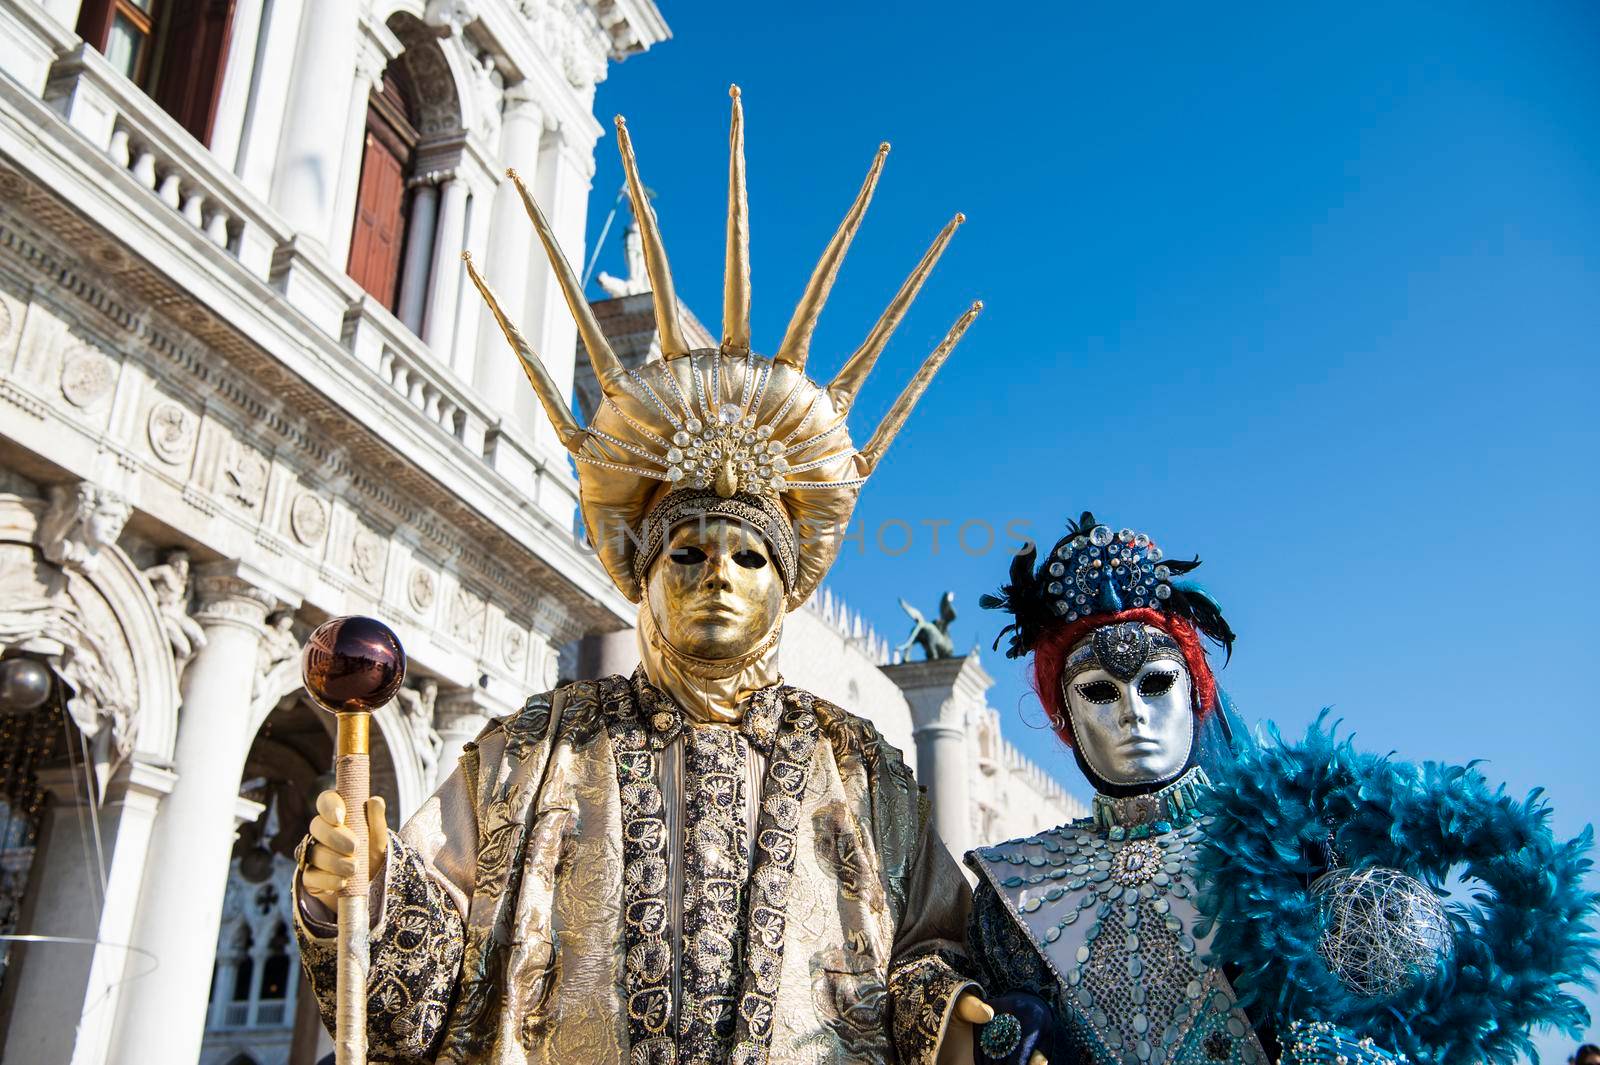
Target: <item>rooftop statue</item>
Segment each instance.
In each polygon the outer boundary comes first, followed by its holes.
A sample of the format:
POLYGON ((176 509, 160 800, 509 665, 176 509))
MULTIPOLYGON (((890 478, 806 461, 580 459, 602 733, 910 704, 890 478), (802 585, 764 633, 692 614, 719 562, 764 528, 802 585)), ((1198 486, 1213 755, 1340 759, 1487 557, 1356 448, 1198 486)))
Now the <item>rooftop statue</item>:
POLYGON ((927 661, 954 657, 954 645, 949 634, 949 628, 957 616, 954 606, 954 592, 946 591, 940 600, 938 621, 930 622, 914 607, 904 599, 899 599, 900 606, 913 621, 913 626, 906 640, 895 649, 897 654, 905 655, 913 645, 920 647, 927 661))

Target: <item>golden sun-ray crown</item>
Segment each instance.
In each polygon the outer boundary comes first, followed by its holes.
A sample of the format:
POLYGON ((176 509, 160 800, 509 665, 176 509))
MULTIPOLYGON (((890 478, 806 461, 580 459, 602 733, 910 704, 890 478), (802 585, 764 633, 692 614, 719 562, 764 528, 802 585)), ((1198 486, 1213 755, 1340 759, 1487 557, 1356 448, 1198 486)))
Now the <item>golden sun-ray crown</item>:
POLYGON ((692 489, 729 499, 738 493, 778 501, 796 530, 799 569, 787 598, 791 609, 807 600, 835 560, 859 492, 921 396, 983 305, 974 301, 905 387, 864 448, 852 445, 845 419, 862 385, 964 216, 958 213, 941 231, 865 339, 827 385, 818 385, 804 373, 814 329, 844 257, 872 198, 889 146, 880 144, 860 191, 820 258, 772 359, 751 352, 749 238, 742 99, 734 85, 730 136, 728 216, 722 341, 717 349, 689 350, 680 322, 675 289, 656 217, 642 184, 626 122, 616 118, 619 149, 650 280, 661 356, 628 369, 611 348, 546 218, 515 171, 508 170, 565 295, 604 397, 588 428, 579 426, 558 386, 466 254, 467 269, 524 369, 561 441, 576 459, 583 519, 600 558, 616 586, 635 603, 643 593, 633 564, 645 518, 671 492, 692 489))

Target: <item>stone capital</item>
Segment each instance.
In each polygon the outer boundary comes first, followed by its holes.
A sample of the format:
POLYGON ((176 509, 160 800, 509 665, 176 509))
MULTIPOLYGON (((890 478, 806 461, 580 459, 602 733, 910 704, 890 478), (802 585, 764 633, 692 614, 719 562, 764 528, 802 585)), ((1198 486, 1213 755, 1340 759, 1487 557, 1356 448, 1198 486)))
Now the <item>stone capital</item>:
POLYGON ((197 605, 194 616, 203 626, 231 625, 243 628, 258 636, 266 636, 266 616, 281 605, 279 599, 271 592, 237 574, 233 563, 200 567, 194 582, 197 605))
POLYGON ((994 682, 981 665, 976 654, 960 657, 905 663, 883 667, 883 671, 905 694, 911 711, 914 733, 964 734, 974 711, 985 706, 985 694, 994 682))

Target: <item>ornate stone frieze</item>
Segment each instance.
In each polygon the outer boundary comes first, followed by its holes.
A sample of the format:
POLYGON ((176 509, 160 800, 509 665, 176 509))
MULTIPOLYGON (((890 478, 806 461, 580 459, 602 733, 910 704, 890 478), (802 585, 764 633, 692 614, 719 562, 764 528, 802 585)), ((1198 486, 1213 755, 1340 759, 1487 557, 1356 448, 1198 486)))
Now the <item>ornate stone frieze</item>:
POLYGON ((451 636, 472 648, 478 648, 482 644, 486 620, 486 602, 463 587, 457 587, 451 600, 448 621, 448 631, 451 636))
POLYGON ((235 441, 230 447, 228 456, 221 471, 219 489, 225 499, 247 510, 254 511, 259 509, 264 498, 270 469, 268 462, 263 456, 248 445, 235 441))
MULTIPOLYGON (((588 627, 613 625, 612 613, 527 547, 527 531, 508 529, 465 503, 446 479, 406 461, 390 440, 349 417, 348 411, 296 374, 157 270, 127 268, 109 279, 94 249, 117 247, 93 221, 13 170, 0 165, 0 185, 17 193, 0 198, 0 258, 8 267, 0 287, 14 309, 32 300, 42 315, 68 323, 71 336, 116 337, 116 351, 167 392, 145 417, 111 430, 128 436, 125 440, 106 437, 104 425, 85 425, 136 477, 143 462, 156 469, 179 465, 212 445, 194 409, 202 401, 215 417, 222 457, 209 468, 210 486, 194 480, 178 489, 199 521, 215 517, 219 504, 260 514, 268 489, 268 453, 306 485, 337 492, 354 510, 384 526, 412 528, 427 556, 447 559, 505 610, 532 617, 541 598, 555 597, 588 627), (205 318, 203 342, 185 325, 205 318), (195 421, 192 443, 185 423, 195 421), (169 401, 189 417, 162 405, 169 401)), ((65 400, 55 409, 39 401, 61 381, 26 377, 19 366, 16 377, 0 383, 0 396, 38 418, 69 417, 81 408, 65 400)), ((286 509, 286 533, 306 547, 320 547, 328 535, 330 514, 298 496, 286 509)), ((60 372, 61 356, 57 353, 34 371, 60 372)), ((465 470, 482 457, 463 454, 457 459, 465 470)))

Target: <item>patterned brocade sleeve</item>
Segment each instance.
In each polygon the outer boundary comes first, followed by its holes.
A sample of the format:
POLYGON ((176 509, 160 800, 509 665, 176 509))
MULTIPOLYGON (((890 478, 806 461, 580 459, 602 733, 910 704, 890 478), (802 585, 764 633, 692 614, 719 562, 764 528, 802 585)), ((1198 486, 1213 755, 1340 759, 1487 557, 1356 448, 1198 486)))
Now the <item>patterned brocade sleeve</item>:
MULTIPOLYGON (((379 915, 372 929, 367 1011, 369 1052, 372 1058, 400 1065, 422 1065, 433 1062, 441 1044, 459 978, 465 945, 464 924, 476 863, 477 819, 473 793, 477 753, 469 750, 455 771, 399 832, 391 832, 381 882, 374 887, 371 910, 379 915)), ((302 962, 326 1027, 333 1032, 336 1010, 336 928, 320 920, 311 899, 300 896, 295 907, 302 962)))
POLYGON ((921 830, 907 881, 906 909, 899 927, 888 977, 889 1007, 898 1061, 906 1065, 935 1065, 957 999, 964 990, 981 991, 964 952, 965 927, 970 907, 971 891, 950 854, 929 823, 925 810, 918 809, 921 830))
MULTIPOLYGON (((392 836, 386 862, 382 918, 372 932, 367 1004, 369 1053, 376 1059, 407 1065, 432 1062, 444 1028, 464 952, 463 918, 442 887, 429 875, 419 855, 398 836, 392 836)), ((335 939, 318 936, 303 915, 297 927, 303 963, 323 1020, 330 1032, 334 1028, 337 949, 335 939)))

